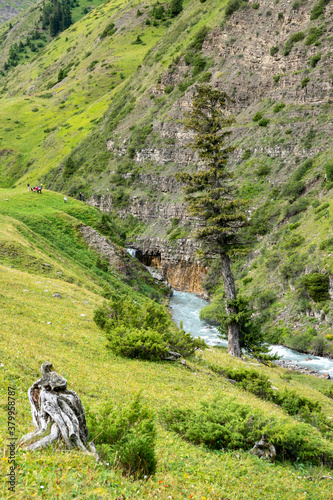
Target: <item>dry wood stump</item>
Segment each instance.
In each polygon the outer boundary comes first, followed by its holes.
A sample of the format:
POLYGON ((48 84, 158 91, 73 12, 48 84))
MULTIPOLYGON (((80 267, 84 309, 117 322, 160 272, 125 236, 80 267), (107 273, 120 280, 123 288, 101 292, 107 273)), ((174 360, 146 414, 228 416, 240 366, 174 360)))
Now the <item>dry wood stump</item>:
POLYGON ((20 443, 26 450, 33 451, 40 448, 45 448, 58 439, 63 441, 68 449, 78 448, 88 454, 93 455, 98 461, 99 458, 93 442, 88 443, 89 433, 86 424, 85 411, 78 395, 73 391, 67 390, 67 380, 53 371, 51 362, 45 362, 41 367, 42 377, 31 386, 28 391, 28 396, 31 407, 33 423, 35 427, 35 431, 26 435, 21 438, 20 443), (87 450, 88 445, 91 451, 87 450))

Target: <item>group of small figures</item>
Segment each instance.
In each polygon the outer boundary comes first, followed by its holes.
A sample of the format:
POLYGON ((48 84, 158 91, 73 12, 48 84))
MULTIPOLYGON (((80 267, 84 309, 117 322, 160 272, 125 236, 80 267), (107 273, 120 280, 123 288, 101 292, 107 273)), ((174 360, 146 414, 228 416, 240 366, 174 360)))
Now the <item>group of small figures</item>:
POLYGON ((30 184, 29 183, 27 184, 28 190, 28 191, 37 192, 35 193, 42 194, 42 184, 39 185, 41 186, 35 186, 30 188, 30 184))

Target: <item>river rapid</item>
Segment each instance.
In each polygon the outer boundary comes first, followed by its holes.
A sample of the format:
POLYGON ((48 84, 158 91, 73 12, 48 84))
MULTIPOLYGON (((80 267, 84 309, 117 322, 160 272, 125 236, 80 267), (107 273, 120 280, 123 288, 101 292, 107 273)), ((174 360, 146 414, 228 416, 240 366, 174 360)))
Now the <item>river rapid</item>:
MULTIPOLYGON (((208 345, 215 346, 227 346, 227 341, 219 338, 217 329, 199 318, 200 310, 207 305, 207 301, 199 297, 192 293, 175 291, 170 300, 170 308, 173 320, 179 326, 181 320, 183 322, 183 326, 186 331, 191 333, 193 337, 201 337, 208 345)), ((271 345, 271 351, 281 356, 284 361, 290 361, 294 364, 321 373, 325 373, 330 375, 333 380, 333 359, 325 358, 301 353, 285 347, 277 345, 271 345)))

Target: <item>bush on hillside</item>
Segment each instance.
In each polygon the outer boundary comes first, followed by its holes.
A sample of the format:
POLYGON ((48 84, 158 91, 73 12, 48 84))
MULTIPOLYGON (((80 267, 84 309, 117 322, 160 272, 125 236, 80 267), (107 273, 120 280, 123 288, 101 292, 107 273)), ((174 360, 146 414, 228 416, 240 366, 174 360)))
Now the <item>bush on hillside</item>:
POLYGON ((283 54, 285 56, 289 55, 293 47, 293 45, 299 41, 303 40, 305 38, 305 34, 302 32, 299 32, 292 34, 287 41, 284 49, 283 54))
POLYGON ((298 167, 293 176, 293 179, 296 181, 300 181, 301 179, 305 174, 305 173, 313 167, 314 160, 312 159, 308 159, 298 167))
POLYGON ((100 38, 103 39, 107 37, 108 36, 112 36, 117 30, 114 23, 112 22, 108 24, 100 35, 100 38))
POLYGON ((266 416, 259 410, 250 406, 239 403, 225 397, 219 397, 219 399, 210 403, 206 401, 193 409, 183 408, 173 408, 163 409, 161 413, 162 418, 167 428, 181 435, 184 439, 199 445, 203 444, 212 449, 240 449, 249 450, 263 435, 275 446, 278 460, 307 461, 318 464, 324 461, 333 463, 333 445, 325 440, 317 429, 308 424, 297 422, 287 417, 266 416))
POLYGON ((205 342, 198 338, 193 338, 181 328, 177 329, 167 311, 160 305, 152 301, 144 301, 142 305, 136 303, 131 299, 113 296, 110 302, 102 307, 97 309, 94 314, 94 319, 97 325, 103 329, 109 342, 109 346, 115 354, 125 357, 155 361, 167 359, 170 351, 177 352, 185 357, 190 356, 199 348, 206 348, 205 342))
POLYGON ((225 16, 228 18, 235 12, 240 9, 243 8, 247 7, 247 1, 241 0, 228 0, 225 10, 225 16))
POLYGON ((304 272, 305 267, 307 260, 307 256, 303 254, 304 255, 294 255, 284 262, 280 267, 280 272, 283 279, 287 281, 288 280, 294 281, 298 276, 304 272))
POLYGON ((309 63, 311 67, 316 67, 317 64, 320 60, 322 55, 323 54, 319 53, 313 56, 309 59, 309 63))
POLYGON ((102 459, 109 463, 111 467, 117 467, 121 468, 124 474, 141 478, 146 475, 152 475, 156 469, 156 457, 155 452, 156 430, 153 414, 148 407, 142 405, 140 393, 132 403, 124 406, 118 407, 111 402, 104 405, 98 413, 87 410, 87 424, 91 435, 99 453, 102 459))
POLYGON ((293 234, 290 238, 285 241, 283 245, 283 248, 288 249, 297 247, 303 244, 305 240, 305 239, 302 235, 298 234, 293 234))
POLYGON ((274 113, 278 113, 279 112, 285 107, 285 103, 281 102, 274 105, 273 110, 274 113))
POLYGON ((321 250, 333 251, 333 237, 331 237, 324 240, 320 243, 319 248, 321 250))
POLYGON ((77 169, 77 166, 71 157, 70 157, 66 159, 64 166, 63 172, 62 174, 63 178, 67 179, 73 175, 77 169))
POLYGON ((171 17, 175 17, 179 15, 182 12, 183 8, 183 0, 172 0, 169 11, 170 11, 170 13, 171 17))
POLYGON ((329 276, 317 272, 313 272, 308 274, 304 276, 302 281, 307 291, 312 299, 316 302, 320 302, 324 301, 329 300, 330 296, 329 295, 329 276))
POLYGON ((308 35, 305 40, 305 44, 308 45, 310 45, 316 43, 321 35, 322 35, 324 31, 324 27, 311 27, 309 30, 308 35))
POLYGON ((315 209, 314 213, 317 214, 323 211, 328 208, 330 207, 328 206, 330 206, 328 202, 326 202, 322 204, 315 209))
POLYGON ((325 166, 325 170, 327 177, 328 181, 332 182, 333 180, 333 162, 331 163, 330 163, 325 166))
POLYGON ((304 190, 305 186, 303 182, 299 181, 292 181, 287 183, 286 183, 283 188, 281 194, 282 196, 291 199, 295 199, 301 195, 301 194, 304 190))
POLYGON ((258 111, 259 112, 256 112, 252 119, 252 121, 257 122, 262 119, 262 113, 258 111))
MULTIPOLYGON (((284 216, 289 218, 302 212, 306 210, 307 210, 308 207, 310 203, 310 200, 306 198, 300 198, 300 199, 291 204, 284 207, 284 216)), ((291 226, 288 227, 291 228, 291 226)))
POLYGON ((310 14, 310 20, 314 20, 324 14, 324 9, 328 4, 330 0, 319 0, 313 7, 310 14))

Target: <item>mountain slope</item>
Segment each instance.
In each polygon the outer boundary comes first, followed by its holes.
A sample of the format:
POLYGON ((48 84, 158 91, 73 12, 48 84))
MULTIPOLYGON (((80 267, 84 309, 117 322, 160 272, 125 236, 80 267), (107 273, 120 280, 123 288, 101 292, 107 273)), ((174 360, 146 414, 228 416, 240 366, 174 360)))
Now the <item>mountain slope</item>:
MULTIPOLYGON (((159 419, 161 410, 171 408, 175 402, 189 411, 202 401, 211 402, 217 395, 221 400, 230 397, 250 406, 254 412, 261 411, 265 418, 282 420, 290 426, 299 425, 299 419, 287 415, 283 409, 232 384, 212 370, 212 366, 238 370, 254 368, 252 362, 233 359, 219 349, 205 351, 188 362, 191 370, 180 364, 147 362, 116 357, 106 347, 106 339, 93 320, 93 311, 103 302, 101 281, 108 281, 109 286, 139 301, 143 297, 124 283, 119 273, 96 273, 96 255, 84 247, 77 234, 72 241, 71 222, 77 228, 79 223, 95 225, 100 215, 97 211, 70 198, 65 206, 61 195, 45 192, 42 196, 20 190, 0 190, 0 236, 1 328, 0 340, 1 362, 0 371, 2 404, 0 410, 1 444, 4 454, 2 461, 7 469, 7 387, 15 387, 16 413, 16 429, 18 437, 30 431, 32 426, 27 389, 39 376, 39 366, 46 360, 51 360, 56 370, 67 378, 69 387, 78 393, 85 407, 95 411, 106 402, 121 406, 141 390, 145 403, 157 414, 157 474, 144 481, 135 481, 123 476, 121 472, 76 451, 64 451, 56 447, 38 452, 27 453, 17 448, 16 490, 14 494, 9 493, 5 481, 1 482, 1 497, 23 499, 42 493, 47 498, 108 498, 172 498, 193 497, 215 499, 223 498, 238 499, 240 490, 244 499, 302 498, 306 487, 307 494, 326 500, 331 496, 331 484, 319 478, 330 475, 330 469, 321 466, 284 462, 270 463, 241 450, 212 450, 185 441, 175 433, 166 430, 159 419), (49 230, 40 237, 47 222, 49 230), (69 255, 76 251, 75 263, 69 255), (61 230, 63 247, 59 247, 61 230), (50 223, 52 213, 56 220, 50 223), (314 481, 306 479, 310 474, 314 481)), ((307 397, 320 403, 326 416, 332 417, 332 402, 322 393, 330 389, 330 381, 297 374, 289 375, 283 368, 257 367, 262 375, 266 375, 281 392, 286 388, 302 395, 307 390, 307 397)))
MULTIPOLYGON (((25 64, 20 64, 2 77, 2 96, 1 183, 8 186, 41 181, 52 188, 76 196, 81 189, 91 204, 122 217, 133 216, 145 223, 140 232, 131 241, 146 263, 158 265, 175 288, 203 293, 203 282, 208 271, 195 255, 197 246, 190 236, 197 222, 187 215, 182 199, 181 185, 175 181, 174 174, 180 170, 193 168, 197 159, 188 147, 189 135, 184 132, 181 121, 198 82, 208 82, 228 92, 234 99, 229 111, 236 117, 230 140, 236 149, 229 161, 242 197, 251 199, 252 227, 252 253, 235 264, 239 290, 249 296, 259 312, 264 304, 263 324, 269 339, 313 352, 332 354, 332 343, 330 339, 332 280, 329 240, 333 237, 330 222, 333 153, 329 138, 332 133, 332 3, 269 1, 229 6, 225 18, 225 5, 215 0, 184 2, 184 10, 175 18, 157 16, 151 3, 111 2, 101 5, 56 38, 25 64), (310 296, 303 277, 311 272, 325 275, 326 299, 323 303, 310 296), (103 38, 102 34, 111 23, 113 34, 103 38), (314 213, 324 202, 330 204, 320 213, 314 213), (325 172, 330 179, 324 183, 325 172)), ((206 293, 218 291, 220 271, 213 269, 206 279, 206 293)))

